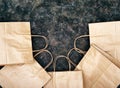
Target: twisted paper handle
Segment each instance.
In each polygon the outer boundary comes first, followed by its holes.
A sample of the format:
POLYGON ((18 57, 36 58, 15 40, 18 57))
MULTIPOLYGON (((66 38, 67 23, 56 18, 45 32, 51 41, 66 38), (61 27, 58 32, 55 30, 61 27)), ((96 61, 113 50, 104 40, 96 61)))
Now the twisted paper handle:
POLYGON ((32 57, 36 58, 35 57, 44 52, 47 52, 51 57, 51 61, 43 68, 46 69, 47 68, 52 64, 53 60, 53 56, 51 52, 45 49, 48 47, 48 41, 46 37, 45 36, 37 35, 30 35, 33 37, 40 37, 44 39, 46 43, 45 47, 41 49, 37 50, 33 50, 33 52, 38 52, 32 57))
POLYGON ((71 66, 70 63, 69 58, 63 55, 60 55, 56 57, 54 61, 53 66, 54 71, 55 73, 56 66, 56 62, 59 58, 63 58, 61 59, 66 58, 67 59, 69 66, 69 72, 71 70, 71 66))
POLYGON ((43 68, 46 69, 47 68, 52 64, 53 60, 53 56, 51 52, 47 50, 41 49, 43 50, 41 50, 37 53, 34 55, 34 58, 40 54, 44 52, 47 52, 51 57, 51 61, 43 68))
POLYGON ((88 37, 100 37, 111 36, 109 35, 93 35, 95 36, 91 35, 83 35, 76 37, 74 41, 74 46, 75 50, 82 54, 85 54, 87 52, 82 50, 81 49, 77 48, 76 43, 78 39, 88 37))
MULTIPOLYGON (((47 49, 46 48, 48 47, 48 40, 45 36, 37 35, 31 35, 32 37, 36 37, 40 38, 40 37, 44 39, 46 43, 45 47, 41 49, 47 49)), ((33 50, 33 52, 37 52, 41 50, 40 48, 40 50, 33 50)))

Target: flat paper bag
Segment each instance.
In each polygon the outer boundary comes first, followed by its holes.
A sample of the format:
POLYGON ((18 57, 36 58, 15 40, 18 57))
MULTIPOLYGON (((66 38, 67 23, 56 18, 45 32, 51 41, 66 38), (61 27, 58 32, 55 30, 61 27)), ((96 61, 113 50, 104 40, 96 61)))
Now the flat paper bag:
POLYGON ((0 53, 0 65, 15 64, 29 63, 29 62, 33 61, 32 49, 31 36, 30 27, 30 23, 28 22, 1 22, 0 25, 0 50, 1 48, 0 53))
POLYGON ((64 71, 66 72, 63 71, 61 72, 49 72, 49 73, 52 78, 44 87, 45 88, 83 88, 83 82, 82 75, 82 71, 64 71))
POLYGON ((82 70, 83 72, 84 88, 117 88, 117 87, 120 83, 120 69, 114 64, 106 57, 97 50, 94 46, 95 45, 92 45, 81 61, 78 65, 77 64, 76 70, 82 70))
POLYGON ((4 88, 40 88, 46 84, 49 79, 50 81, 50 77, 46 71, 34 60, 33 63, 21 65, 15 65, 7 66, 3 67, 0 71, 0 85, 4 88))
POLYGON ((48 82, 44 87, 45 88, 83 88, 83 84, 82 71, 61 71, 57 72, 49 72, 50 76, 51 74, 52 79, 49 81, 48 82))
POLYGON ((115 21, 117 22, 111 22, 95 23, 90 23, 89 26, 90 40, 90 44, 94 44, 93 43, 95 44, 109 54, 115 58, 115 59, 110 61, 115 62, 114 64, 116 64, 120 69, 120 21, 115 21))

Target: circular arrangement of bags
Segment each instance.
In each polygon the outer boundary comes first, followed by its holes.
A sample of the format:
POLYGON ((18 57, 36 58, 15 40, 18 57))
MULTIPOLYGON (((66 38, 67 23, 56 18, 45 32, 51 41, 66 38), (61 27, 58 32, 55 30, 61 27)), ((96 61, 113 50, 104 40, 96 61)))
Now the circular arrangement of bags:
POLYGON ((51 52, 46 49, 48 46, 48 42, 46 37, 39 35, 31 35, 30 30, 30 23, 28 22, 4 22, 0 23, 0 29, 1 39, 0 46, 2 50, 0 53, 1 53, 0 65, 5 65, 0 71, 0 85, 4 88, 43 88, 95 88, 116 88, 120 83, 120 59, 119 61, 120 54, 119 56, 120 50, 120 42, 119 38, 120 30, 119 31, 120 26, 120 22, 119 21, 117 22, 113 22, 95 23, 89 24, 89 27, 90 35, 86 35, 78 36, 74 41, 74 48, 73 48, 68 52, 67 56, 61 55, 54 58, 54 63, 53 61, 53 57, 51 53, 51 52), (51 56, 51 60, 48 65, 44 68, 38 64, 36 60, 34 58, 40 54, 45 52, 47 53, 51 56), (40 37, 44 39, 46 43, 46 46, 42 48, 44 49, 36 50, 32 51, 31 36, 34 37, 40 37), (90 37, 90 45, 91 45, 88 51, 87 52, 80 49, 76 47, 76 42, 79 38, 83 38, 86 37, 90 37), (69 67, 69 71, 55 71, 56 67, 56 63, 58 59, 65 59, 68 61, 69 67), (74 50, 81 54, 84 54, 84 56, 78 65, 72 62, 69 55, 73 52, 71 51, 74 50), (45 69, 49 67, 53 62, 54 71, 52 72, 46 72, 45 69), (73 71, 71 71, 71 64, 73 64, 77 68, 73 71), (33 57, 32 52, 36 52, 36 53, 33 57), (16 28, 13 26, 17 26, 16 28))

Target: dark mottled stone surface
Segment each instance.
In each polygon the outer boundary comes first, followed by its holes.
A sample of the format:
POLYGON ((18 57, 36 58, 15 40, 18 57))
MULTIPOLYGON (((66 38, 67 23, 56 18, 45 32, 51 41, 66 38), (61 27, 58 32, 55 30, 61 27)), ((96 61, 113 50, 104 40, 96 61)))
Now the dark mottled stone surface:
POLYGON ((1 69, 5 66, 0 66, 0 70, 1 69))
POLYGON ((120 88, 120 84, 119 84, 117 88, 120 88))
POLYGON ((0 87, 1 88, 2 88, 1 84, 0 87))
MULTIPOLYGON (((88 34, 89 34, 88 25, 88 23, 98 22, 115 21, 120 20, 120 0, 71 0, 0 0, 0 21, 2 22, 7 21, 5 22, 14 21, 30 21, 31 23, 31 32, 32 34, 36 34, 43 35, 47 37, 49 41, 49 45, 47 49, 51 51, 53 55, 54 58, 59 55, 67 55, 68 51, 72 48, 73 48, 73 42, 76 37, 81 35, 88 34)), ((47 53, 43 53, 36 57, 37 62, 38 61, 43 67, 50 61, 50 57, 47 53)), ((79 40, 78 39, 77 46, 78 47, 84 50, 88 50, 89 46, 89 39, 87 38, 83 38, 79 40)), ((33 44, 33 49, 39 49, 45 46, 45 41, 42 39, 37 38, 33 38, 32 42, 33 44)), ((59 59, 57 62, 57 66, 56 69, 59 70, 68 70, 68 66, 67 61, 63 59, 59 59)), ((78 64, 81 59, 84 56, 79 54, 75 51, 74 50, 70 56, 73 61, 77 64, 78 64)), ((52 65, 46 70, 48 71, 52 71, 52 65)), ((74 67, 71 68, 74 69, 74 67)))

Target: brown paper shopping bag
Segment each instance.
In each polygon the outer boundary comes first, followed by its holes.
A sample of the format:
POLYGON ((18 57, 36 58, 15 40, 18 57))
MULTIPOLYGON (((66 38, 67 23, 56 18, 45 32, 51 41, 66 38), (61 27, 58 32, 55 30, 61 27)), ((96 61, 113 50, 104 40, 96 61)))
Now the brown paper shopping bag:
POLYGON ((32 49, 31 36, 30 27, 30 23, 28 22, 1 22, 0 25, 0 50, 1 48, 0 53, 0 65, 13 64, 29 63, 29 62, 33 61, 32 49))
POLYGON ((120 21, 115 21, 117 22, 109 22, 97 23, 93 23, 89 24, 90 41, 90 44, 94 43, 95 44, 109 54, 115 58, 114 60, 109 59, 114 63, 120 68, 120 21))
POLYGON ((116 88, 120 83, 120 69, 114 64, 105 56, 101 53, 94 47, 97 47, 93 45, 92 44, 90 48, 81 61, 77 66, 75 70, 81 70, 83 72, 84 88, 116 88))
POLYGON ((56 62, 58 59, 59 58, 66 58, 68 60, 69 64, 69 70, 71 69, 70 62, 69 63, 69 58, 65 56, 61 55, 57 57, 56 58, 54 64, 54 72, 49 72, 49 74, 50 74, 52 78, 44 87, 45 88, 83 88, 83 84, 82 71, 66 71, 55 72, 56 62))
POLYGON ((51 55, 51 59, 52 58, 49 64, 44 68, 43 68, 37 63, 38 62, 34 60, 32 63, 20 65, 10 65, 3 67, 0 71, 0 85, 4 88, 41 88, 43 86, 48 82, 46 81, 49 81, 51 77, 49 75, 44 69, 45 69, 53 62, 53 58, 51 53, 47 50, 41 50, 33 57, 35 57, 39 54, 43 52, 46 52, 51 55))

